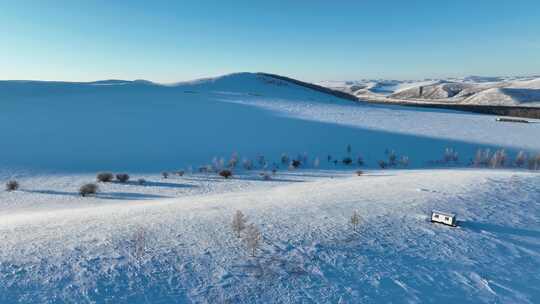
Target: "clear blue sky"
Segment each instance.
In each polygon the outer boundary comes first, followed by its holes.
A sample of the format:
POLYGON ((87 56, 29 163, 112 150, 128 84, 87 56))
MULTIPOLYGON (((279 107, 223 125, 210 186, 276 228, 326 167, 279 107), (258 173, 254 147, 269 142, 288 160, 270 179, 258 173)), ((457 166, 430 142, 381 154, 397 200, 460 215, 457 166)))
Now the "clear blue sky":
POLYGON ((86 80, 109 79, 147 79, 160 82, 170 82, 241 71, 262 71, 282 74, 310 81, 338 79, 385 78, 412 79, 443 76, 540 74, 540 0, 502 1, 498 0, 400 1, 381 0, 373 1, 264 0, 236 1, 214 0, 182 1, 90 0, 50 1, 0 0, 0 79, 86 80))

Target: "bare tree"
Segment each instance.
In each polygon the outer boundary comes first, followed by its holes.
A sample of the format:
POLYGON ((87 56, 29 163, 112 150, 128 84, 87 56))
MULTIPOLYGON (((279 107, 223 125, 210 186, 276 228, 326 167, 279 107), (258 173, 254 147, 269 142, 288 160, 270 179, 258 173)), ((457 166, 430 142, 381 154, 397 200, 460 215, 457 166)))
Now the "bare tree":
POLYGON ((245 216, 242 212, 238 210, 234 215, 233 218, 232 225, 231 225, 233 230, 236 234, 239 239, 241 237, 241 233, 246 227, 247 220, 245 216))
POLYGON ((528 156, 527 158, 527 153, 523 151, 519 151, 516 157, 515 162, 516 166, 521 167, 523 167, 527 162, 528 156))
POLYGON ((360 222, 360 217, 357 212, 358 211, 353 211, 353 215, 352 213, 350 220, 350 223, 354 231, 356 232, 359 224, 360 222))
POLYGON ((133 236, 134 248, 134 256, 137 260, 141 260, 143 257, 146 251, 146 232, 143 228, 139 227, 135 232, 133 236))
POLYGON ((250 224, 245 228, 244 240, 249 251, 250 249, 251 253, 251 256, 255 256, 256 251, 260 246, 260 244, 262 240, 262 235, 259 229, 254 224, 250 224))

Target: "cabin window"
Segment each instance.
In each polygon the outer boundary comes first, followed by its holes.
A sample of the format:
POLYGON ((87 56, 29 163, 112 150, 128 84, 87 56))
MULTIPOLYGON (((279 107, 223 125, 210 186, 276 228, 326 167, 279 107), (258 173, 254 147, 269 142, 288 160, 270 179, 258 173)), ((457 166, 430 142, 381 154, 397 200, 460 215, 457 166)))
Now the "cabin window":
POLYGON ((436 214, 435 213, 434 218, 439 218, 439 216, 440 215, 436 214))
POLYGON ((445 217, 445 220, 448 221, 449 219, 449 217, 445 217))

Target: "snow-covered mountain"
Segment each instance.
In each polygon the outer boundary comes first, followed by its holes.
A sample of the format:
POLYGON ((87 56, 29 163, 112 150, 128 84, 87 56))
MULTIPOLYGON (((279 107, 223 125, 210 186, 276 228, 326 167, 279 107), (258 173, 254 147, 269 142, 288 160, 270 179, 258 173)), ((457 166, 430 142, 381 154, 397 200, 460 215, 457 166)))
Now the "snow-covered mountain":
POLYGON ((373 98, 406 101, 425 101, 442 102, 454 104, 494 105, 511 106, 528 106, 535 107, 540 106, 540 77, 536 76, 518 77, 491 77, 469 76, 461 78, 452 78, 436 80, 406 81, 365 80, 361 81, 337 82, 322 82, 320 84, 354 94, 360 98, 373 98))
MULTIPOLYGON (((166 85, 143 81, 106 80, 88 83, 16 81, 0 81, 0 182, 18 181, 18 190, 0 192, 0 303, 359 303, 399 302, 538 303, 540 298, 538 239, 540 235, 540 175, 515 164, 517 154, 533 160, 540 151, 540 123, 498 123, 493 116, 442 110, 361 103, 337 96, 346 96, 283 77, 257 73, 243 73, 166 85), (95 180, 98 171, 128 172, 132 180, 97 184, 100 188, 95 196, 80 197, 79 187, 95 180), (506 160, 504 169, 470 167, 478 148, 499 149, 506 160), (240 239, 230 226, 234 215, 239 209, 260 232, 259 244, 252 256, 253 233, 240 232, 240 239), (459 226, 455 229, 429 222, 432 208, 458 213, 459 226), (228 166, 230 160, 238 162, 227 180, 214 172, 228 166), (379 169, 381 160, 400 162, 389 169, 379 169), (356 214, 360 224, 353 229, 350 218, 356 214), (301 160, 300 168, 292 166, 291 159, 301 160), (448 153, 457 160, 442 161, 448 153)), ((402 82, 379 82, 360 90, 398 90, 414 84, 402 82)))

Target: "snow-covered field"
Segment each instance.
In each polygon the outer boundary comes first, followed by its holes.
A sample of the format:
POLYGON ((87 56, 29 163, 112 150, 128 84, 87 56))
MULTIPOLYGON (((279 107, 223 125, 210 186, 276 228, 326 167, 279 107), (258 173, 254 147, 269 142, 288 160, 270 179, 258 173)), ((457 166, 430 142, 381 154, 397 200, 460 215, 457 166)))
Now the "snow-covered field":
POLYGON ((21 187, 15 192, 0 191, 0 303, 385 303, 389 302, 540 303, 540 174, 511 166, 503 170, 472 168, 468 166, 477 148, 504 148, 510 160, 522 149, 531 155, 540 152, 540 123, 522 124, 496 122, 492 116, 437 110, 357 104, 258 74, 237 74, 217 78, 165 86, 144 82, 109 81, 93 83, 0 82, 0 142, 4 143, 0 165, 0 181, 17 180, 21 187), (232 231, 231 220, 238 209, 262 232, 262 243, 252 258, 244 241, 232 231), (234 152, 256 164, 254 170, 235 169, 233 179, 225 179, 214 173, 198 173, 199 167, 228 161, 234 152), (78 190, 82 184, 95 181, 96 171, 128 172, 131 176, 130 183, 99 183, 100 191, 95 197, 79 197, 78 190), (459 227, 455 228, 429 223, 429 212, 434 208, 458 213, 459 227), (376 161, 386 158, 392 149, 399 156, 409 156, 408 168, 379 170, 376 161), (281 153, 308 159, 299 169, 290 170, 280 162, 281 153), (448 146, 459 152, 459 162, 450 166, 438 162, 448 146), (348 221, 355 211, 360 217, 359 228, 355 232, 348 221), (354 165, 333 164, 349 154, 356 161, 354 165), (159 172, 185 170, 184 176, 162 177, 159 172), (363 176, 356 176, 358 155, 364 160, 363 176), (279 167, 274 175, 270 171, 276 162, 279 167), (270 181, 260 177, 263 172, 270 175, 270 181), (135 181, 140 178, 147 180, 143 186, 135 181))

